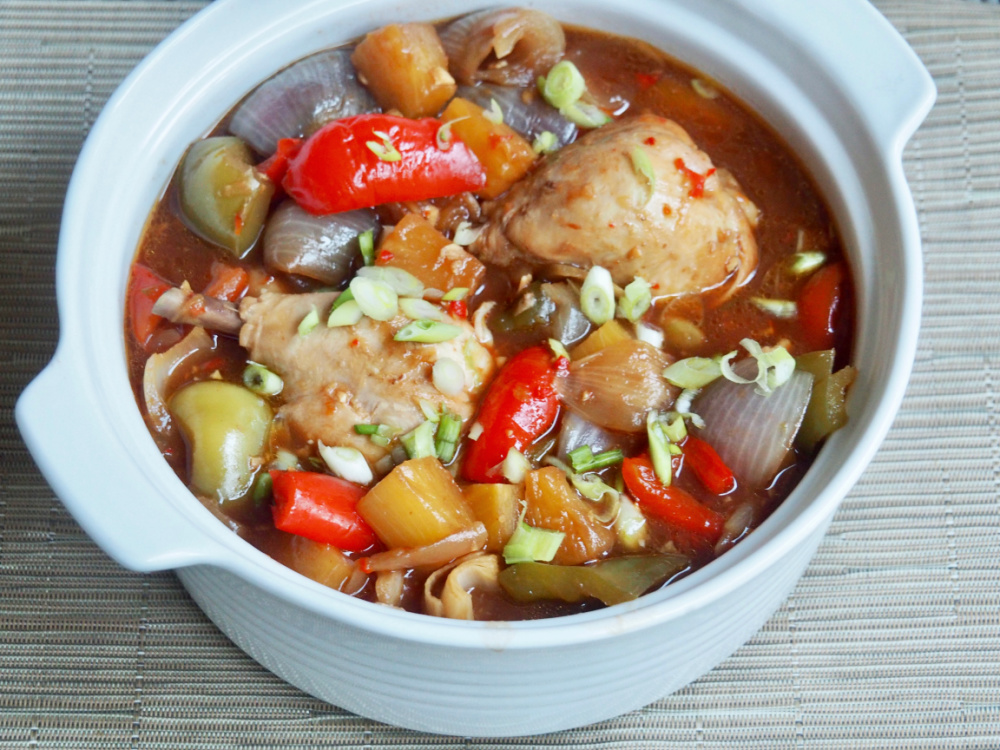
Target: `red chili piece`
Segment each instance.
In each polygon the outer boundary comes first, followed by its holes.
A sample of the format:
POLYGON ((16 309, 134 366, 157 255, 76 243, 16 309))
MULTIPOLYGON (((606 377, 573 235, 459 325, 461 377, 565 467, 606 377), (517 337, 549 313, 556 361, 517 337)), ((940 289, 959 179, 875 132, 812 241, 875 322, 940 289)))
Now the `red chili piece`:
POLYGON ((365 488, 337 477, 313 472, 271 470, 274 500, 273 515, 276 528, 349 551, 364 551, 377 543, 377 536, 356 510, 357 502, 368 492, 365 488))
POLYGON ((555 377, 566 367, 565 358, 555 359, 547 347, 535 346, 520 352, 506 363, 490 386, 482 403, 477 420, 484 430, 478 439, 471 442, 463 467, 463 475, 467 480, 475 482, 504 482, 499 467, 511 448, 521 451, 547 432, 555 422, 559 412, 559 399, 555 387, 555 377))
POLYGON ((716 168, 710 168, 704 175, 696 172, 687 167, 683 159, 678 157, 674 162, 675 167, 687 176, 691 183, 691 187, 689 191, 689 197, 696 198, 703 197, 705 184, 708 177, 715 173, 716 168))
POLYGON ((257 165, 257 169, 264 174, 276 185, 280 185, 287 171, 290 160, 300 151, 302 144, 302 139, 296 138, 286 138, 278 140, 275 153, 263 162, 257 165))
POLYGON ((702 439, 689 435, 682 445, 685 464, 691 470, 706 489, 717 495, 725 495, 732 491, 737 486, 734 474, 712 446, 702 439))
POLYGON ((132 268, 128 298, 132 332, 137 341, 146 350, 153 334, 164 318, 152 313, 152 309, 159 296, 172 286, 171 284, 142 264, 135 263, 132 268))
POLYGON ((700 503, 686 492, 675 486, 665 486, 658 480, 649 457, 643 456, 623 460, 622 474, 626 487, 642 508, 680 529, 696 534, 713 545, 721 534, 724 522, 723 517, 700 503))
POLYGON ((846 269, 843 263, 838 262, 825 266, 812 275, 803 286, 798 297, 797 306, 797 316, 804 341, 808 349, 813 350, 829 349, 834 346, 837 326, 841 312, 843 296, 845 291, 846 269))
POLYGON ((418 120, 380 114, 368 114, 334 120, 310 137, 291 161, 282 183, 285 190, 302 208, 316 215, 339 212, 391 202, 424 200, 479 189, 486 183, 485 170, 472 151, 454 137, 446 149, 438 147, 437 134, 442 124, 432 117, 418 120), (382 158, 375 151, 383 151, 382 158))
POLYGON ((453 300, 448 302, 447 310, 450 315, 457 318, 464 319, 468 318, 468 310, 466 302, 463 300, 453 300))

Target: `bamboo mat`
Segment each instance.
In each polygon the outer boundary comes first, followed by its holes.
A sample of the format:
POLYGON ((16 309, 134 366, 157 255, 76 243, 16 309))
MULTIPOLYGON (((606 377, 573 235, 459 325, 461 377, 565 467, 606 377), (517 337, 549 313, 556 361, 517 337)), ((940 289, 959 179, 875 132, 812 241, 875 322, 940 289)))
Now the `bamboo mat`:
POLYGON ((926 256, 926 300, 917 365, 900 413, 881 451, 843 505, 811 566, 786 603, 749 643, 703 679, 647 708, 605 723, 544 737, 494 741, 420 735, 361 719, 305 695, 269 674, 227 641, 192 603, 172 573, 141 575, 118 568, 81 532, 37 472, 13 423, 15 397, 54 351, 57 330, 52 270, 62 199, 80 144, 109 94, 144 54, 203 3, 167 1, 0 1, 0 748, 162 748, 179 749, 293 747, 393 748, 1000 748, 1000 407, 1000 7, 957 0, 875 0, 927 64, 939 87, 938 103, 907 149, 906 166, 919 211, 926 256))

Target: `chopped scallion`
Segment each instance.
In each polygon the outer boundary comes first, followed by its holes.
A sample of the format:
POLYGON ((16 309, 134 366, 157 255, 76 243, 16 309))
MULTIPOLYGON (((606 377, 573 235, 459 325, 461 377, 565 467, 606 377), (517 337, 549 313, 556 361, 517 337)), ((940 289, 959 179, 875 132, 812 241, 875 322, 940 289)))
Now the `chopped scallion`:
POLYGON ((423 343, 438 343, 450 340, 462 334, 462 329, 457 326, 432 320, 418 320, 407 325, 395 334, 394 340, 399 341, 423 343))
POLYGON ((397 293, 387 283, 358 275, 350 282, 350 289, 354 297, 354 300, 364 314, 375 320, 383 321, 390 320, 398 313, 398 300, 397 293))
POLYGON ((424 299, 408 297, 401 297, 398 302, 400 310, 404 315, 412 320, 422 320, 427 319, 432 320, 445 321, 447 317, 442 309, 438 306, 424 299))
POLYGON ((382 142, 374 141, 367 141, 365 145, 369 149, 381 160, 387 162, 397 162, 401 160, 401 154, 393 144, 389 135, 383 131, 373 131, 373 134, 379 138, 382 142))
POLYGON ((408 457, 412 459, 431 457, 436 456, 434 441, 435 424, 429 421, 425 421, 412 431, 404 435, 400 439, 408 457))
POLYGON ((262 471, 255 479, 252 492, 253 504, 256 506, 260 506, 271 497, 273 489, 273 483, 272 478, 268 471, 262 471))
POLYGON ((567 361, 570 360, 570 356, 564 345, 558 339, 550 338, 548 340, 548 344, 554 355, 557 357, 565 358, 567 361))
POLYGON ((465 371, 459 363, 448 357, 442 357, 435 362, 432 369, 432 381, 436 389, 443 394, 449 396, 455 396, 464 390, 466 384, 465 379, 465 371))
POLYGON ((453 242, 463 247, 470 245, 474 242, 482 231, 482 227, 473 228, 471 224, 466 221, 461 221, 458 225, 454 233, 453 242))
POLYGON ((672 483, 672 459, 669 447, 670 442, 661 423, 659 413, 654 410, 647 417, 647 433, 652 464, 657 477, 663 485, 668 486, 672 483))
POLYGON ((357 301, 350 299, 332 309, 327 321, 327 326, 331 328, 337 327, 352 326, 357 324, 363 316, 362 310, 357 301))
POLYGON ((684 389, 699 389, 712 382, 723 374, 719 363, 713 359, 701 357, 691 357, 676 361, 667 367, 663 372, 663 377, 672 384, 684 389))
POLYGON ((502 111, 496 99, 490 98, 490 109, 483 109, 483 117, 494 124, 503 124, 504 120, 502 111))
POLYGON ((602 325, 614 317, 615 307, 614 284, 610 273, 601 266, 593 266, 588 272, 580 292, 581 308, 586 317, 596 325, 602 325))
POLYGON ((370 229, 361 233, 358 237, 360 251, 365 266, 370 266, 374 265, 375 258, 374 245, 374 231, 370 229))
POLYGON ((318 448, 320 454, 329 469, 336 475, 348 481, 363 485, 369 485, 373 479, 373 474, 364 456, 355 448, 339 446, 327 446, 320 442, 318 448))
POLYGON ((698 78, 693 78, 691 81, 691 86, 699 96, 709 100, 717 98, 719 95, 719 91, 708 83, 698 78))
POLYGON ((768 314, 780 319, 790 319, 795 317, 797 313, 797 307, 795 302, 790 300, 774 299, 762 297, 752 297, 750 301, 759 309, 768 314))
POLYGON ((550 131, 541 131, 535 138, 532 144, 532 149, 539 154, 547 154, 555 152, 559 147, 558 137, 550 131))
POLYGON ((442 296, 442 300, 447 302, 454 301, 459 301, 465 298, 469 294, 469 289, 464 287, 455 287, 447 292, 442 296))
POLYGON ((413 275, 403 269, 391 266, 365 266, 357 270, 357 276, 386 284, 400 297, 411 297, 418 298, 422 296, 424 291, 424 284, 413 275))
POLYGON ((647 198, 651 198, 655 190, 656 184, 656 176, 650 158, 644 149, 640 146, 635 146, 630 153, 631 160, 633 168, 636 174, 643 178, 647 186, 647 198))
POLYGON ((787 267, 793 276, 803 276, 811 273, 819 269, 826 261, 826 255, 818 251, 802 251, 794 253, 787 267))
POLYGON ((583 445, 567 453, 574 473, 580 474, 595 471, 620 463, 625 458, 621 449, 611 449, 595 455, 589 445, 583 445))
POLYGON ((311 310, 300 322, 297 329, 298 335, 302 336, 306 335, 316 328, 320 320, 318 311, 314 305, 311 310))
POLYGON ((559 110, 565 117, 578 126, 591 129, 599 127, 610 122, 612 118, 596 106, 582 102, 577 102, 559 110))
POLYGON ((438 423, 440 419, 440 414, 436 407, 430 402, 424 399, 418 399, 418 405, 422 412, 426 420, 434 423, 438 423))
POLYGON ((662 348, 664 343, 664 335, 662 331, 639 321, 635 325, 636 338, 653 346, 658 349, 662 348))
POLYGON ((538 81, 538 88, 545 101, 557 109, 562 109, 576 103, 586 91, 586 83, 584 78, 577 67, 570 60, 562 60, 550 69, 547 76, 540 77, 538 81))
POLYGON ((446 411, 441 417, 435 438, 435 449, 438 459, 447 464, 454 458, 461 433, 461 418, 446 411))
POLYGON ((376 424, 357 424, 353 426, 356 434, 363 435, 373 435, 378 433, 380 425, 376 424))
POLYGON ((251 362, 245 369, 242 377, 244 385, 250 390, 259 395, 271 396, 280 393, 283 387, 283 382, 280 376, 261 365, 251 362))
POLYGON ((536 561, 549 562, 554 558, 565 536, 563 532, 554 531, 533 527, 521 520, 503 551, 504 559, 507 564, 536 561))
POLYGON ((619 315, 636 324, 652 305, 651 285, 642 278, 637 277, 625 287, 618 306, 619 315))

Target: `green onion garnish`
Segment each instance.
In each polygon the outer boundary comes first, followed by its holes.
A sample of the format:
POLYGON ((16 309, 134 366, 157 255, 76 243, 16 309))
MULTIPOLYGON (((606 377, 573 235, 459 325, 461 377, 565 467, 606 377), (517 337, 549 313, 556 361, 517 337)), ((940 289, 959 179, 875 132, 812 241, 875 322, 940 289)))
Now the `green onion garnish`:
POLYGON ((268 471, 262 471, 255 480, 252 493, 253 504, 258 507, 271 497, 273 489, 273 483, 272 478, 268 471))
POLYGON ((611 449, 595 455, 589 445, 583 445, 567 453, 574 473, 579 474, 599 470, 619 463, 625 458, 621 449, 611 449))
POLYGON ((700 357, 692 357, 676 361, 667 367, 663 372, 663 377, 672 384, 684 389, 699 389, 712 382, 722 375, 720 364, 715 359, 700 357))
POLYGON ((586 91, 586 82, 579 70, 573 63, 565 59, 552 67, 547 75, 538 79, 538 88, 545 101, 557 109, 562 109, 577 102, 586 91))
POLYGON ((795 359, 782 347, 775 347, 766 353, 757 341, 745 337, 740 343, 757 360, 758 370, 756 378, 752 379, 742 378, 733 371, 731 361, 737 355, 736 351, 731 352, 722 357, 720 364, 723 376, 733 382, 744 384, 757 383, 756 391, 761 395, 767 395, 790 379, 795 369, 795 359))
POLYGON ((304 336, 306 335, 316 328, 320 320, 318 311, 314 305, 311 310, 299 323, 297 331, 300 336, 304 336))
POLYGON ((663 485, 668 486, 672 483, 672 460, 669 448, 670 441, 665 432, 658 411, 652 410, 647 417, 647 433, 652 464, 657 477, 663 485))
POLYGON ((244 370, 242 378, 244 385, 250 390, 259 395, 271 396, 279 394, 283 387, 283 382, 281 377, 261 365, 251 362, 244 370))
POLYGON ((533 527, 521 520, 503 551, 504 559, 507 564, 536 561, 545 562, 551 561, 554 557, 565 536, 563 532, 554 531, 533 527))
POLYGON ((320 442, 318 448, 320 455, 327 466, 336 476, 351 482, 362 485, 367 485, 371 483, 374 477, 366 459, 357 449, 343 446, 327 446, 320 442))
POLYGON ((442 300, 447 302, 454 301, 459 301, 465 298, 469 292, 469 288, 459 287, 455 287, 443 295, 442 300))
POLYGON ((381 143, 377 141, 368 141, 364 144, 381 160, 387 162, 396 162, 401 160, 401 155, 392 142, 389 134, 382 131, 373 131, 374 135, 381 139, 381 143))
POLYGON ((705 81, 694 77, 691 81, 692 87, 698 95, 706 99, 716 99, 719 95, 719 91, 705 81))
POLYGON ((354 300, 354 296, 349 288, 344 290, 337 296, 332 304, 331 312, 346 303, 346 302, 354 300))
POLYGON ((363 435, 374 435, 378 433, 380 425, 378 424, 357 424, 353 426, 356 434, 363 435))
POLYGON ((436 455, 434 442, 435 424, 429 421, 425 421, 412 431, 404 435, 400 439, 410 459, 432 457, 436 455))
POLYGON ((339 305, 335 305, 332 309, 327 321, 327 326, 331 328, 356 325, 360 321, 363 316, 362 310, 357 301, 350 299, 339 305))
POLYGON ((407 325, 395 334, 394 340, 399 341, 425 343, 438 343, 450 340, 462 334, 462 329, 457 326, 432 320, 418 320, 407 325))
MULTIPOLYGON (((678 414, 675 413, 668 416, 667 421, 661 421, 660 423, 667 439, 671 441, 670 449, 677 448, 674 444, 682 441, 686 438, 688 434, 684 418, 678 414)), ((671 454, 678 455, 672 449, 671 454)))
POLYGON ((826 255, 818 251, 802 251, 794 253, 788 265, 788 269, 793 276, 803 276, 811 273, 819 269, 826 261, 826 255))
POLYGON ((642 278, 637 277, 625 287, 623 295, 619 302, 618 311, 620 315, 635 324, 648 311, 652 304, 651 285, 642 278))
POLYGON ((449 412, 445 412, 441 417, 435 438, 435 451, 438 459, 447 464, 454 458, 461 433, 461 419, 449 412))
POLYGON ((398 299, 397 294, 388 284, 358 275, 350 282, 350 290, 362 313, 375 320, 384 321, 394 318, 398 311, 398 299))
POLYGON ((408 297, 401 297, 398 302, 400 310, 404 315, 412 320, 422 320, 427 319, 432 320, 445 321, 447 317, 443 310, 438 306, 424 299, 408 297))
POLYGON ((483 117, 494 124, 503 124, 504 119, 502 111, 499 105, 495 99, 491 98, 489 109, 483 109, 483 117))
POLYGON ((589 271, 585 279, 580 292, 581 308, 586 317, 596 325, 601 325, 614 318, 615 308, 615 301, 613 280, 609 272, 601 266, 593 266, 589 271))
POLYGON ((373 266, 375 261, 374 242, 374 230, 367 230, 358 235, 358 239, 360 251, 365 266, 373 266))
POLYGON ((761 297, 752 297, 750 301, 759 309, 779 319, 790 319, 795 317, 797 313, 797 307, 794 301, 761 297))
POLYGON ((648 191, 647 198, 651 198, 654 192, 656 184, 656 175, 648 155, 644 149, 640 146, 635 146, 630 153, 631 160, 634 171, 646 181, 648 191))
POLYGON ((559 110, 561 114, 575 124, 581 127, 593 129, 610 122, 612 118, 596 106, 582 102, 577 102, 559 110))
POLYGON ((389 266, 367 266, 358 269, 357 276, 387 284, 399 297, 411 297, 418 298, 423 296, 424 286, 422 282, 410 273, 400 268, 389 266))
POLYGON ((465 379, 465 371, 459 363, 450 357, 442 357, 435 362, 432 369, 432 383, 438 391, 447 396, 455 396, 464 390, 466 384, 465 379))
POLYGON ((559 147, 558 137, 550 131, 541 131, 535 138, 532 144, 532 149, 539 154, 547 154, 555 152, 559 147))
POLYGON ((566 349, 562 342, 557 339, 549 338, 548 340, 548 344, 554 355, 557 357, 565 358, 568 362, 571 358, 569 353, 566 349))

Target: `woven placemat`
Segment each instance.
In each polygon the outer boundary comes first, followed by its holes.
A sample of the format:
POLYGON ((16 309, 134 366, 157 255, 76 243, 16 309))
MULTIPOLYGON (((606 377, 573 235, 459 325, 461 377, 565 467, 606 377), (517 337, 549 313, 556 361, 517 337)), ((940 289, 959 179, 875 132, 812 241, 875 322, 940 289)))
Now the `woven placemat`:
POLYGON ((1000 432, 997 391, 1000 386, 1000 72, 1000 8, 955 0, 877 0, 875 4, 903 33, 930 69, 939 87, 938 103, 907 149, 906 165, 918 208, 926 255, 926 302, 917 364, 902 409, 883 447, 838 514, 813 563, 784 606, 746 646, 698 682, 638 712, 576 731, 512 741, 467 740, 416 734, 360 719, 293 689, 261 668, 222 636, 187 596, 172 573, 136 575, 113 564, 76 526, 34 467, 14 425, 13 406, 19 392, 52 356, 57 334, 53 270, 61 201, 80 145, 110 92, 147 51, 204 3, 0 0, 0 748, 156 748, 185 749, 275 747, 412 748, 1000 748, 1000 491, 1000 432))

